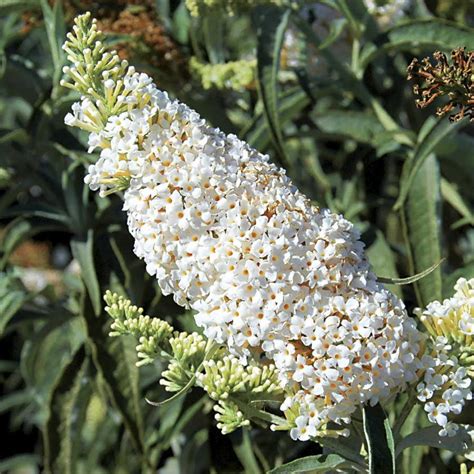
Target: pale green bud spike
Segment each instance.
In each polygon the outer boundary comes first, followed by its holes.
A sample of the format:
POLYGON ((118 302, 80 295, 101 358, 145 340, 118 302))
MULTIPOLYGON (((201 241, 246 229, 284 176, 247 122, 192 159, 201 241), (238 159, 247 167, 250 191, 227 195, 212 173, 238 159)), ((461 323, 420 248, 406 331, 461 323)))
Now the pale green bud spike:
POLYGON ((276 396, 283 392, 279 384, 278 379, 277 372, 274 366, 263 366, 251 365, 244 367, 235 356, 226 356, 217 360, 212 360, 204 362, 204 372, 198 375, 198 380, 200 384, 212 399, 217 400, 227 400, 231 395, 240 394, 245 398, 249 400, 276 396))
POLYGON ((224 435, 232 432, 241 427, 249 426, 250 422, 239 409, 235 403, 231 401, 227 401, 219 400, 219 402, 215 404, 213 408, 216 413, 215 418, 217 422, 217 426, 224 435))
POLYGON ((72 67, 66 65, 63 69, 66 78, 61 81, 61 85, 79 92, 83 98, 88 98, 92 100, 100 112, 100 122, 102 127, 110 115, 120 113, 125 106, 119 98, 123 88, 123 84, 120 80, 130 68, 127 61, 120 59, 116 52, 106 52, 104 44, 105 37, 102 32, 97 29, 97 21, 91 17, 90 12, 75 17, 73 31, 67 34, 67 39, 62 48, 67 54, 67 59, 72 63, 72 67), (104 81, 104 77, 116 85, 112 91, 108 89, 104 81))
POLYGON ((175 332, 173 337, 169 339, 169 343, 173 359, 166 370, 162 374, 160 384, 164 386, 167 391, 174 392, 181 390, 189 382, 203 362, 209 347, 210 342, 205 340, 202 336, 196 333, 188 334, 184 332, 181 333, 175 332))
POLYGON ((173 328, 167 322, 160 319, 151 317, 143 314, 143 309, 132 304, 131 301, 122 296, 108 290, 104 296, 104 299, 107 304, 105 311, 114 319, 109 335, 113 337, 128 334, 132 335, 140 341, 137 347, 137 353, 140 360, 136 365, 143 365, 152 362, 163 351, 169 351, 169 338, 173 332, 173 328))
POLYGON ((255 82, 256 74, 256 60, 242 60, 218 64, 207 64, 194 57, 190 58, 190 70, 200 81, 205 90, 214 87, 221 89, 230 89, 238 91, 249 87, 255 82))

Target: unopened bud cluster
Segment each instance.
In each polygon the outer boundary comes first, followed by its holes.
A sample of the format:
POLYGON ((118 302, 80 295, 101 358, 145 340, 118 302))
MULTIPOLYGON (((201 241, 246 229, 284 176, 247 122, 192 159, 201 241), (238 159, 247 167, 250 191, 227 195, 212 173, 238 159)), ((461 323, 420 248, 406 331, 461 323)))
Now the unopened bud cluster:
POLYGON ((219 360, 212 360, 204 362, 204 372, 198 376, 199 383, 203 386, 210 397, 216 400, 226 400, 231 394, 238 393, 243 393, 250 397, 260 394, 281 394, 282 390, 279 384, 278 378, 278 374, 274 365, 259 366, 254 363, 244 366, 235 356, 226 356, 219 360))
POLYGON ((137 353, 140 360, 136 365, 143 365, 151 362, 159 355, 161 351, 167 348, 169 338, 173 332, 173 328, 165 321, 145 315, 143 315, 143 309, 134 305, 127 299, 119 295, 108 290, 104 296, 104 299, 107 304, 105 311, 114 319, 109 335, 113 337, 128 334, 134 336, 139 342, 137 349, 137 353))
POLYGON ((177 333, 169 340, 173 357, 167 369, 162 374, 160 384, 164 386, 167 391, 172 392, 176 392, 184 388, 196 374, 204 360, 211 343, 196 333, 188 334, 184 332, 177 333))
POLYGON ((229 89, 239 91, 249 87, 255 82, 256 60, 243 60, 235 61, 219 64, 207 64, 199 60, 193 56, 190 61, 190 70, 200 81, 204 89, 209 89, 214 87, 218 89, 229 89))

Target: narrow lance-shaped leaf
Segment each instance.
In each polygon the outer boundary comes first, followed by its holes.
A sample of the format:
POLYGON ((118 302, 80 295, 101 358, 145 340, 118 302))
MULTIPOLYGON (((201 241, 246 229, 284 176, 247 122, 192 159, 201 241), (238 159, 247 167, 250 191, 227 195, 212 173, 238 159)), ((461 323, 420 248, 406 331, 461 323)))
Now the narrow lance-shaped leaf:
POLYGON ((463 198, 457 187, 445 179, 441 179, 441 193, 443 198, 455 209, 456 209, 466 222, 466 224, 474 225, 474 215, 472 211, 467 204, 463 198))
MULTIPOLYGON (((398 278, 398 274, 396 266, 395 256, 393 252, 381 231, 377 229, 376 234, 376 238, 372 245, 367 250, 367 255, 374 271, 378 275, 378 279, 384 283, 391 284, 393 282, 383 281, 380 276, 382 275, 389 278, 398 278)), ((395 293, 401 298, 401 290, 395 286, 391 286, 390 290, 395 293)))
POLYGON ((336 469, 350 468, 352 464, 337 454, 330 454, 328 455, 317 455, 304 457, 275 468, 271 470, 269 474, 280 474, 303 473, 308 472, 315 473, 319 472, 324 473, 336 469))
POLYGON ((424 428, 414 433, 409 434, 398 443, 396 451, 398 456, 405 449, 417 446, 428 446, 440 449, 445 449, 458 454, 462 454, 471 451, 473 448, 473 442, 468 428, 461 426, 454 436, 446 437, 442 437, 438 434, 440 430, 439 426, 429 426, 431 427, 424 428))
POLYGON ((474 39, 473 30, 455 23, 446 21, 441 19, 432 18, 430 19, 416 20, 398 25, 382 35, 380 39, 374 43, 369 43, 362 52, 361 57, 361 64, 364 70, 369 63, 379 56, 394 51, 418 50, 422 47, 433 50, 437 48, 443 50, 451 50, 457 47, 465 46, 469 49, 474 49, 474 39), (385 42, 379 47, 374 44, 379 44, 381 40, 385 42))
POLYGON ((83 280, 91 299, 95 315, 99 315, 101 311, 101 298, 100 289, 95 268, 93 252, 94 236, 93 230, 90 228, 85 239, 74 238, 71 242, 71 248, 73 256, 79 263, 83 280))
POLYGON ((88 293, 83 293, 82 314, 86 324, 89 342, 92 350, 92 357, 95 365, 105 383, 109 395, 117 410, 121 413, 123 420, 134 446, 143 457, 146 450, 143 439, 143 421, 139 395, 139 376, 136 364, 137 358, 133 341, 125 337, 119 337, 111 338, 108 334, 108 321, 104 318, 95 317, 88 293))
MULTIPOLYGON (((435 156, 431 155, 425 162, 417 174, 413 185, 409 192, 405 208, 408 243, 412 255, 415 272, 421 272, 430 267, 437 264, 442 259, 440 239, 440 222, 441 218, 440 199, 440 179, 438 163, 435 156)), ((431 301, 442 299, 442 278, 441 269, 438 265, 431 273, 415 283, 419 304, 424 306, 431 301)))
MULTIPOLYGON (((299 114, 304 107, 308 105, 309 101, 308 95, 301 88, 295 88, 286 92, 280 96, 280 100, 278 106, 278 114, 281 120, 280 125, 283 126, 299 114)), ((266 122, 266 118, 260 115, 256 115, 253 121, 241 131, 240 135, 245 137, 245 140, 252 146, 260 150, 265 150, 268 145, 271 141, 271 132, 268 127, 266 122)))
POLYGON ((50 49, 54 67, 54 82, 56 85, 59 81, 64 60, 64 53, 62 49, 62 44, 65 38, 65 24, 62 6, 62 2, 55 2, 52 9, 46 0, 40 0, 46 30, 50 49))
POLYGON ((444 260, 443 258, 442 260, 421 272, 411 276, 402 278, 380 277, 379 275, 378 279, 380 282, 385 283, 396 285, 405 285, 414 283, 429 275, 432 272, 438 268, 444 260))
POLYGON ((0 276, 0 336, 1 336, 8 324, 25 303, 35 295, 27 293, 17 278, 14 275, 4 274, 0 276))
POLYGON ((278 72, 280 64, 280 56, 284 38, 284 34, 288 25, 290 14, 290 10, 272 6, 262 6, 255 9, 254 18, 254 22, 257 32, 257 73, 259 89, 263 104, 266 118, 274 140, 277 151, 281 158, 285 161, 285 153, 278 110, 278 72))
POLYGON ((388 419, 381 405, 378 404, 373 407, 367 406, 362 409, 363 417, 364 432, 369 463, 369 474, 386 474, 391 473, 395 474, 396 470, 395 465, 395 449, 393 436, 388 419))
POLYGON ((252 447, 249 430, 245 428, 231 434, 231 439, 234 451, 244 467, 246 473, 253 474, 258 474, 262 471, 259 466, 252 447))
POLYGON ((56 385, 53 390, 49 405, 49 414, 44 431, 45 457, 45 472, 54 474, 57 473, 68 474, 74 472, 73 447, 71 436, 74 414, 74 405, 79 391, 81 380, 83 376, 85 368, 86 355, 84 345, 75 354, 69 364, 66 365, 56 385))
MULTIPOLYGON (((410 190, 414 183, 415 177, 425 161, 435 149, 438 144, 448 135, 453 133, 460 127, 462 122, 453 124, 445 118, 441 118, 431 126, 431 119, 428 123, 428 131, 423 136, 419 142, 413 156, 406 160, 403 170, 402 177, 400 184, 400 193, 393 209, 399 210, 404 203, 410 190)), ((422 133, 424 128, 423 126, 422 133)))

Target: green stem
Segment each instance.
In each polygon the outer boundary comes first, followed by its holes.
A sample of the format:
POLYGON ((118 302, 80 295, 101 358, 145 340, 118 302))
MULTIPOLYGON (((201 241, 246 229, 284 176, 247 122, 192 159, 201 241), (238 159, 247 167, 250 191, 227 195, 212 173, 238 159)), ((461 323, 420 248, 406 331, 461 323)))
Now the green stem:
POLYGON ((260 474, 262 471, 255 456, 252 446, 248 429, 242 428, 242 439, 240 444, 233 443, 233 448, 236 454, 244 468, 246 474, 260 474))
POLYGON ((399 415, 398 415, 392 431, 396 442, 400 436, 400 432, 406 420, 410 414, 416 402, 416 392, 412 387, 408 392, 408 397, 399 415))
MULTIPOLYGON (((399 211, 401 226, 402 233, 406 248, 407 253, 408 265, 409 274, 413 275, 415 272, 415 267, 413 254, 409 236, 405 210, 403 205, 399 211)), ((414 286, 417 301, 419 307, 423 307, 423 302, 420 291, 418 286, 415 281, 414 286)))

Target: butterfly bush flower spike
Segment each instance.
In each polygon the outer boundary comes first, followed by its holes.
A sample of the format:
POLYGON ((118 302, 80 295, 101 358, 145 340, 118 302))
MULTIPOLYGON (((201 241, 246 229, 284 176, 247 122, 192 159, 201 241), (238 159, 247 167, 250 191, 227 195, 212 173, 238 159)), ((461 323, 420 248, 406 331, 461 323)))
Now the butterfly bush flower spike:
POLYGON ((461 277, 454 286, 455 294, 450 298, 441 303, 437 301, 430 303, 425 310, 419 309, 415 310, 431 337, 433 353, 425 356, 425 363, 427 367, 422 380, 417 386, 418 398, 424 405, 429 420, 433 423, 441 425, 440 436, 453 436, 458 429, 458 425, 448 419, 450 415, 459 415, 463 409, 467 401, 472 399, 471 380, 474 373, 474 346, 473 342, 474 328, 474 279, 467 280, 461 277))
MULTIPOLYGON (((103 47, 94 23, 87 14, 77 20, 74 34, 70 36, 65 48, 74 66, 66 71, 68 85, 81 93, 82 97, 66 120, 71 125, 85 128, 89 133, 90 150, 100 149, 99 161, 89 167, 85 182, 103 195, 119 190, 124 192, 124 209, 127 213, 129 230, 135 240, 134 252, 146 262, 147 272, 155 276, 163 294, 172 294, 177 303, 195 311, 195 319, 209 341, 226 347, 230 357, 225 363, 239 363, 244 371, 257 361, 271 365, 271 386, 284 391, 284 401, 281 407, 292 427, 290 434, 295 439, 304 440, 329 433, 326 425, 331 422, 341 425, 341 434, 354 411, 364 404, 374 405, 386 401, 416 381, 423 366, 424 336, 408 316, 402 302, 378 283, 368 264, 358 232, 344 217, 313 205, 269 159, 233 135, 228 135, 210 126, 193 110, 156 88, 149 77, 116 60, 114 53, 101 52, 102 57, 94 56, 103 47), (91 54, 100 67, 88 62, 91 54), (95 44, 84 31, 91 31, 95 44)), ((233 404, 221 405, 220 417, 239 416, 233 404)), ((204 373, 222 370, 217 362, 205 362, 204 373)))

